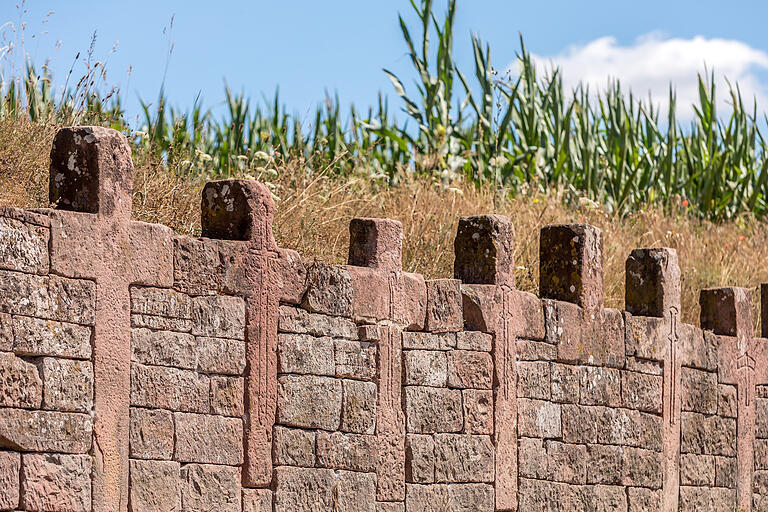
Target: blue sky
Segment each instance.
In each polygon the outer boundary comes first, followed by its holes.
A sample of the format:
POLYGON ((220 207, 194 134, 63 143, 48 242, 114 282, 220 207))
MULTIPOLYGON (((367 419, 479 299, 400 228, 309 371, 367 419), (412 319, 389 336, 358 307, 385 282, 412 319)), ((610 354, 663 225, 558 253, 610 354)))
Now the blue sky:
MULTIPOLYGON (((138 114, 138 97, 155 100, 167 65, 166 89, 173 105, 188 108, 199 91, 208 107, 222 102, 224 79, 234 89, 255 98, 272 95, 278 85, 288 110, 304 118, 323 97, 325 89, 338 93, 344 105, 351 102, 362 108, 374 103, 379 89, 391 94, 391 86, 380 69, 388 67, 405 78, 412 76, 397 22, 398 10, 413 22, 409 0, 252 1, 134 0, 130 2, 27 0, 23 15, 16 0, 0 0, 0 48, 14 42, 16 55, 6 56, 3 71, 8 76, 10 64, 20 65, 21 22, 25 23, 23 48, 38 66, 49 59, 56 83, 61 84, 78 51, 86 55, 93 33, 97 34, 94 59, 107 59, 108 81, 122 89, 130 116, 138 114)), ((704 62, 743 84, 746 92, 768 105, 768 37, 765 30, 768 1, 665 0, 629 1, 546 1, 458 0, 456 56, 463 68, 472 71, 470 32, 477 32, 491 45, 495 65, 501 69, 513 62, 518 46, 518 32, 522 32, 529 50, 543 62, 551 61, 563 65, 568 83, 584 79, 601 85, 609 75, 621 77, 639 94, 664 91, 669 80, 676 83, 682 104, 688 101, 697 70, 703 70, 704 62)), ((72 75, 81 77, 84 67, 79 62, 72 75)), ((445 10, 445 1, 435 0, 438 11, 445 10)))

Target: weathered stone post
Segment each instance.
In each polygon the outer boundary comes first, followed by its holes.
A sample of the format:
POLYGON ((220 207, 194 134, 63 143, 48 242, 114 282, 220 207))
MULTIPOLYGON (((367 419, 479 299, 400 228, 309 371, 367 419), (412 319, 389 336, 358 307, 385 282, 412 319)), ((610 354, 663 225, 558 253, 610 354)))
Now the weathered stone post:
POLYGON ((752 486, 755 462, 755 386, 756 354, 753 328, 752 304, 749 290, 742 288, 727 287, 701 290, 700 295, 701 317, 701 327, 723 337, 719 347, 722 378, 736 385, 737 391, 737 437, 736 442, 737 456, 736 493, 739 510, 748 511, 752 510, 752 486))
POLYGON ((95 280, 97 293, 93 345, 94 386, 93 463, 93 510, 97 512, 126 511, 128 506, 128 439, 130 380, 130 311, 129 284, 168 287, 173 283, 171 230, 166 227, 130 221, 133 164, 130 149, 124 136, 117 131, 98 127, 63 128, 55 137, 51 153, 50 199, 57 209, 51 212, 51 272, 65 277, 95 280))
POLYGON ((678 511, 679 491, 680 413, 680 369, 678 325, 680 321, 681 274, 675 249, 660 248, 658 249, 634 249, 626 261, 625 309, 629 313, 636 316, 663 318, 667 326, 667 340, 663 357, 663 417, 664 421, 663 446, 663 493, 662 510, 666 512, 674 512, 678 511))

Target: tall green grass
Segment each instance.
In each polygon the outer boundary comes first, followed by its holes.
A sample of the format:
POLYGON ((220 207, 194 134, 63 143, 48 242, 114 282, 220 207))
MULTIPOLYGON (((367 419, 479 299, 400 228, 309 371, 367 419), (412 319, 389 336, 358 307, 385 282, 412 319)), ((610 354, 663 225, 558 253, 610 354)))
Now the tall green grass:
POLYGON ((475 66, 471 71, 459 69, 453 56, 456 1, 449 0, 444 14, 437 13, 432 0, 411 1, 419 22, 412 28, 400 17, 401 34, 417 80, 406 84, 391 71, 385 70, 400 104, 397 117, 384 95, 368 110, 342 109, 338 97, 327 97, 309 123, 287 113, 278 95, 258 103, 226 89, 226 112, 218 118, 197 99, 188 112, 171 108, 163 91, 152 106, 143 102, 143 126, 133 132, 123 122, 119 94, 100 96, 92 90, 69 92, 57 99, 51 94, 50 77, 36 74, 31 65, 25 78, 5 85, 0 102, 0 117, 26 116, 32 119, 83 122, 100 119, 129 133, 138 148, 160 154, 171 167, 189 175, 227 176, 236 171, 262 178, 281 171, 280 161, 298 161, 303 172, 357 173, 393 186, 407 174, 427 175, 448 185, 462 178, 472 184, 494 186, 502 193, 514 195, 522 191, 561 194, 566 202, 597 203, 607 210, 624 214, 654 204, 716 220, 732 218, 748 211, 762 217, 768 213, 768 156, 756 105, 745 103, 737 84, 726 91, 732 107, 726 117, 718 117, 714 74, 699 76, 699 96, 692 123, 679 123, 674 89, 670 86, 668 111, 662 113, 649 101, 638 100, 617 81, 595 95, 582 85, 566 91, 558 69, 542 75, 520 37, 519 69, 511 73, 494 68, 490 48, 477 36, 471 37, 475 66))

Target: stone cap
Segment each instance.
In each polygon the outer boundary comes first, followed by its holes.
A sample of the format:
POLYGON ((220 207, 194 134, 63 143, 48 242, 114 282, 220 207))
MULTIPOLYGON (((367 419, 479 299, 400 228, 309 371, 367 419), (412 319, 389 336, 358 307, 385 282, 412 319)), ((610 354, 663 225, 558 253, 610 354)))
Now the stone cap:
POLYGON ((751 338, 753 334, 752 302, 749 289, 734 287, 721 287, 701 290, 699 300, 701 309, 700 316, 701 329, 709 330, 719 335, 745 337, 751 338))
POLYGON ((107 215, 119 213, 130 216, 132 187, 133 167, 130 148, 125 136, 116 130, 94 126, 62 128, 55 136, 50 155, 51 159, 49 189, 49 200, 58 209, 107 215))
POLYGON ((348 265, 366 267, 389 271, 402 271, 402 253, 403 231, 402 224, 398 221, 390 219, 372 218, 353 218, 349 225, 350 238, 348 258, 348 265))
POLYGON ((664 317, 666 313, 672 309, 680 312, 681 280, 681 274, 675 249, 665 248, 644 248, 633 250, 626 261, 625 309, 633 315, 656 317, 664 317))
POLYGON ((454 245, 455 260, 454 265, 454 277, 466 284, 489 284, 515 286, 514 267, 514 227, 509 218, 501 215, 482 215, 460 218, 454 245))
POLYGON ((207 182, 202 192, 201 209, 202 236, 217 239, 252 241, 257 243, 259 249, 276 249, 272 229, 274 215, 274 203, 266 186, 254 180, 236 179, 207 182))
POLYGON ((540 297, 574 303, 589 309, 600 309, 603 304, 603 278, 602 233, 600 229, 594 226, 583 224, 546 225, 541 231, 540 242, 540 297))

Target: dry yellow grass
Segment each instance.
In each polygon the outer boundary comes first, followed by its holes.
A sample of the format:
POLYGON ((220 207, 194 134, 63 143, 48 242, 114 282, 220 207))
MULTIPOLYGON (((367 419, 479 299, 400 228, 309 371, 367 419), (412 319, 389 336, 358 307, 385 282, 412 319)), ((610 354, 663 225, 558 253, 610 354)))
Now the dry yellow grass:
MULTIPOLYGON (((452 276, 453 240, 459 216, 486 213, 498 213, 510 216, 516 227, 516 271, 518 288, 534 292, 538 288, 538 230, 546 224, 564 222, 588 222, 603 229, 606 306, 624 308, 624 262, 631 249, 638 247, 672 247, 677 249, 683 274, 683 320, 698 325, 698 290, 706 287, 731 285, 749 287, 756 291, 760 282, 768 282, 768 266, 764 265, 768 236, 765 223, 748 216, 724 224, 712 224, 680 214, 669 216, 653 209, 619 219, 597 209, 574 210, 563 207, 556 197, 526 196, 510 200, 498 199, 492 191, 456 184, 456 190, 448 190, 425 179, 414 179, 394 188, 382 187, 361 177, 342 179, 322 175, 308 176, 289 162, 279 167, 280 175, 272 180, 278 201, 275 232, 279 245, 297 250, 308 261, 343 263, 346 257, 349 219, 358 216, 390 217, 402 221, 405 233, 404 264, 407 270, 423 273, 427 278, 452 276)), ((0 204, 27 208, 46 206, 48 151, 57 127, 36 125, 20 121, 2 121, 0 125, 0 204)), ((199 198, 203 182, 177 175, 146 155, 138 155, 135 161, 134 217, 143 221, 164 223, 182 234, 199 232, 199 198)), ((759 295, 752 293, 757 304, 759 295)))

